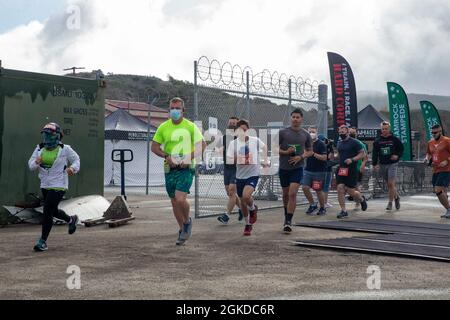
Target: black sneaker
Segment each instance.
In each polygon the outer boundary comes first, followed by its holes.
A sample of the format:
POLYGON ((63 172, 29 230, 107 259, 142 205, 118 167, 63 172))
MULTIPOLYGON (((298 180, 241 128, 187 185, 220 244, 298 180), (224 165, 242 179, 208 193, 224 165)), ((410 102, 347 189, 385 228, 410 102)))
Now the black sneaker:
POLYGON ((386 208, 386 211, 392 211, 393 207, 393 206, 392 202, 389 202, 386 208))
POLYGON ((396 210, 400 210, 401 206, 400 201, 400 197, 397 197, 395 200, 395 206, 396 210))
POLYGON ((77 225, 79 221, 79 219, 77 215, 71 217, 71 222, 69 224, 68 233, 71 235, 75 233, 77 228, 77 225))
POLYGON ((327 212, 326 213, 326 209, 322 207, 323 208, 320 208, 317 214, 319 216, 325 216, 327 212))
POLYGON ((349 216, 348 213, 349 212, 343 211, 342 211, 338 214, 337 218, 340 219, 341 219, 345 218, 349 216))
POLYGON ((285 221, 284 228, 283 227, 283 232, 286 234, 290 234, 292 231, 292 223, 291 223, 287 221, 285 221))
POLYGON ((319 210, 318 209, 318 206, 315 204, 311 205, 310 206, 306 212, 307 215, 315 215, 315 211, 319 210))
POLYGON ((221 224, 226 225, 229 223, 230 217, 226 214, 224 214, 220 216, 217 219, 221 224))
POLYGON ((361 207, 362 211, 367 211, 368 207, 367 202, 365 196, 362 196, 363 201, 361 203, 361 207))

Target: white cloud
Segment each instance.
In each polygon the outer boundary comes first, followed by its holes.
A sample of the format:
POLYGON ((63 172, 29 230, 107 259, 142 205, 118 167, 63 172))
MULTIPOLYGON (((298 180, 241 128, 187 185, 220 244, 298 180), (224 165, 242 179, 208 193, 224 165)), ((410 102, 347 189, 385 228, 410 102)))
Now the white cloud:
POLYGON ((255 0, 244 1, 230 0, 134 0, 127 3, 120 0, 69 0, 68 4, 77 3, 82 9, 82 25, 79 31, 66 30, 65 24, 68 14, 63 12, 58 16, 52 16, 44 24, 33 22, 0 35, 0 56, 6 67, 61 74, 64 67, 83 66, 89 69, 101 69, 106 72, 155 75, 164 78, 168 74, 180 79, 193 81, 193 61, 202 55, 207 55, 222 62, 229 61, 243 66, 248 65, 259 71, 264 68, 329 82, 327 51, 341 53, 350 63, 355 73, 358 89, 385 91, 386 81, 401 82, 409 92, 450 94, 449 78, 450 66, 446 61, 450 46, 450 35, 447 17, 450 12, 450 6, 445 0, 421 1, 381 1, 287 0, 283 1, 255 0))

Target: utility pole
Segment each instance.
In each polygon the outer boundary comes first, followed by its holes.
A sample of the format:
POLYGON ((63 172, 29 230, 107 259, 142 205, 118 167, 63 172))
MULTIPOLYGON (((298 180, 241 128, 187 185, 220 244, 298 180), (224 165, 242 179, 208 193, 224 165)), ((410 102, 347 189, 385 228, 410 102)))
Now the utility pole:
POLYGON ((76 70, 83 70, 86 68, 84 67, 70 67, 72 68, 63 69, 63 71, 68 71, 72 70, 73 71, 73 75, 77 74, 76 73, 76 70))

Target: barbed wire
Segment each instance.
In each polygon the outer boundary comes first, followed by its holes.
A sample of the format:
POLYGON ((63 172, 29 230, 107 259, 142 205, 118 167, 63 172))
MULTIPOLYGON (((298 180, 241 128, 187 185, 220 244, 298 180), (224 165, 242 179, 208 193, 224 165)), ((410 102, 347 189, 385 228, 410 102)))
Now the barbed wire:
POLYGON ((248 80, 250 93, 254 93, 280 96, 285 98, 289 98, 289 83, 291 83, 291 99, 298 99, 313 100, 318 98, 318 89, 319 85, 325 83, 322 81, 312 80, 298 76, 289 76, 284 73, 272 72, 266 68, 261 72, 255 73, 251 67, 247 66, 243 68, 239 65, 226 62, 222 64, 216 59, 211 60, 205 56, 201 56, 197 62, 197 76, 202 85, 217 87, 217 88, 243 92, 247 92, 247 71, 249 76, 248 80))

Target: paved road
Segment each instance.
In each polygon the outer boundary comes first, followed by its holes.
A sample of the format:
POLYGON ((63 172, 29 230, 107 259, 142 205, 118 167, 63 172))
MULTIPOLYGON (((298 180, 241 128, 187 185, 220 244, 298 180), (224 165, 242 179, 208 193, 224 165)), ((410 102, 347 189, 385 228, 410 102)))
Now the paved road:
MULTIPOLYGON (((168 203, 161 200, 158 208, 149 208, 148 199, 142 196, 129 196, 137 220, 127 226, 110 230, 102 226, 90 229, 80 228, 74 236, 68 236, 66 226, 55 227, 48 244, 51 250, 42 254, 33 253, 31 249, 39 233, 39 226, 16 226, 0 229, 1 248, 0 253, 0 299, 450 299, 450 267, 445 263, 387 256, 302 248, 294 246, 291 241, 297 238, 316 239, 342 237, 353 233, 303 228, 297 228, 291 236, 280 233, 282 218, 279 210, 269 210, 261 213, 252 237, 246 238, 242 237, 243 226, 237 223, 235 216, 230 226, 219 226, 214 219, 202 219, 195 221, 193 238, 186 246, 180 248, 175 246, 177 230, 168 203), (381 269, 381 291, 369 291, 367 285, 367 268, 374 265, 381 269), (67 268, 73 265, 79 266, 81 273, 81 290, 68 290, 67 285, 67 268)), ((352 213, 352 218, 374 217, 444 223, 439 218, 442 211, 433 196, 404 198, 403 209, 393 214, 384 213, 385 202, 380 200, 370 201, 368 213, 352 213)), ((295 221, 334 220, 337 210, 333 208, 327 218, 307 217, 301 212, 305 209, 300 207, 295 221)))

